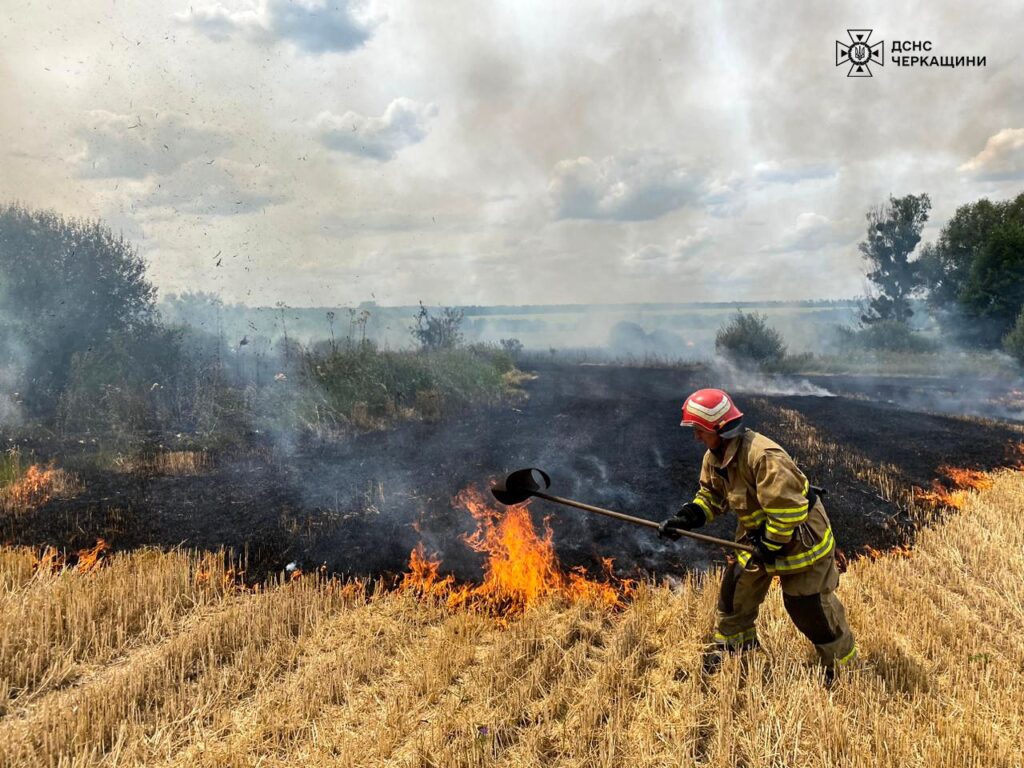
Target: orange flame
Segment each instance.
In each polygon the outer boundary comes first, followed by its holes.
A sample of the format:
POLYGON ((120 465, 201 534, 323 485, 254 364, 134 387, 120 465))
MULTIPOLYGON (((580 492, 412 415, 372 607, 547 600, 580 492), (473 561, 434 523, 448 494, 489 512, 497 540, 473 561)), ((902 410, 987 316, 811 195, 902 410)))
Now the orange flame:
MULTIPOLYGON (((74 571, 81 574, 86 574, 96 572, 105 560, 104 553, 108 552, 110 548, 103 538, 98 538, 94 546, 79 550, 76 557, 77 561, 73 567, 74 571)), ((53 546, 46 546, 36 559, 33 567, 35 572, 58 573, 68 567, 67 559, 63 553, 53 546)))
POLYGON ((455 578, 450 575, 440 576, 440 560, 430 560, 426 555, 423 543, 418 543, 410 554, 407 572, 403 576, 399 587, 400 591, 411 591, 421 595, 428 596, 446 597, 451 593, 455 578))
POLYGON ((931 490, 926 490, 919 488, 914 489, 915 500, 925 503, 935 508, 946 507, 957 509, 962 509, 965 505, 971 490, 983 490, 991 487, 994 481, 991 475, 984 471, 966 468, 960 468, 944 465, 939 467, 939 471, 948 478, 953 487, 949 488, 939 480, 933 480, 931 490))
POLYGON ((866 544, 863 549, 863 556, 873 561, 877 560, 885 556, 906 559, 911 559, 914 555, 913 549, 907 545, 903 544, 882 550, 877 549, 866 544))
POLYGON ((65 563, 63 555, 53 546, 46 546, 33 565, 34 572, 56 573, 63 569, 65 563))
POLYGON ((99 538, 93 547, 84 549, 78 552, 78 562, 76 568, 77 572, 82 574, 94 572, 99 568, 103 560, 100 556, 110 548, 103 538, 99 538))
POLYGON ((982 471, 963 468, 958 468, 947 466, 943 466, 938 469, 954 483, 956 487, 962 489, 967 488, 977 490, 981 490, 989 488, 993 485, 993 478, 987 473, 982 471))
POLYGON ((924 503, 934 508, 940 508, 945 507, 957 509, 962 509, 968 497, 967 490, 950 490, 938 480, 933 480, 931 490, 926 490, 916 487, 914 489, 914 497, 916 501, 924 503))
POLYGON ((7 488, 6 493, 10 505, 19 508, 27 508, 41 505, 51 498, 57 476, 57 470, 52 466, 43 469, 34 464, 29 467, 21 478, 7 488))
POLYGON ((1024 442, 1020 442, 1015 445, 1011 452, 1014 456, 1013 461, 1015 462, 1012 467, 1020 471, 1024 471, 1024 442))
POLYGON ((503 511, 491 507, 481 492, 474 488, 467 488, 456 496, 454 503, 468 510, 478 524, 476 530, 462 539, 470 548, 486 556, 483 581, 476 585, 456 585, 454 577, 440 573, 440 561, 428 558, 421 543, 411 552, 408 568, 398 589, 445 600, 449 607, 483 610, 505 620, 520 615, 529 607, 551 597, 561 597, 573 601, 594 601, 609 607, 620 607, 633 592, 636 582, 615 578, 610 558, 604 561, 605 578, 602 582, 591 579, 583 568, 575 568, 567 572, 562 569, 553 547, 553 532, 545 519, 543 536, 534 528, 527 506, 511 507, 503 511))

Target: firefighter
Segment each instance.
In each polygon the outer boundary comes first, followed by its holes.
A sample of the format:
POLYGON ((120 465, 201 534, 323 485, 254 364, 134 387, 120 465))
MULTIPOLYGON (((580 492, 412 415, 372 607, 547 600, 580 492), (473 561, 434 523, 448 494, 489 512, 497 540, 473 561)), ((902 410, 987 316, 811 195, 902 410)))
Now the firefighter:
POLYGON ((679 539, 678 530, 695 530, 730 509, 739 517, 736 540, 756 546, 756 554, 741 551, 724 573, 718 603, 718 615, 713 649, 704 662, 713 671, 724 652, 758 648, 756 617, 774 576, 779 576, 785 608, 796 626, 813 644, 830 680, 835 669, 850 665, 857 657, 857 647, 842 604, 834 593, 840 579, 835 562, 833 534, 819 495, 783 448, 765 436, 744 427, 742 413, 725 392, 717 389, 701 389, 688 397, 683 407, 681 425, 693 429, 695 438, 706 446, 696 496, 672 517, 662 522, 658 531, 668 538, 679 539))

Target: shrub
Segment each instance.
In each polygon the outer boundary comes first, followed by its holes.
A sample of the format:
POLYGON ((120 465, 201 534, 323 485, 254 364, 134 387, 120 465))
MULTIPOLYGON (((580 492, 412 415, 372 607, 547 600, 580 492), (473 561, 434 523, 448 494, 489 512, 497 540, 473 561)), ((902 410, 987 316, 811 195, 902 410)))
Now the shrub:
POLYGON ((523 343, 517 338, 510 338, 508 339, 501 339, 500 344, 503 349, 513 361, 518 361, 523 351, 523 343))
POLYGON ((416 325, 411 330, 412 334, 424 350, 452 349, 458 346, 462 340, 461 325, 464 314, 463 310, 447 307, 442 310, 440 315, 431 315, 424 305, 420 302, 420 309, 416 317, 416 325))
POLYGON ((296 381, 282 381, 279 386, 271 385, 262 405, 261 411, 274 414, 278 426, 300 425, 308 427, 329 428, 348 422, 359 428, 382 426, 401 412, 415 412, 427 420, 436 420, 446 411, 479 403, 494 402, 505 393, 503 374, 512 368, 511 359, 500 349, 478 345, 471 348, 413 352, 380 351, 369 342, 357 345, 347 345, 326 353, 310 351, 304 352, 296 381))
POLYGON ((716 352, 740 367, 760 367, 782 361, 786 355, 786 346, 779 332, 767 324, 767 317, 757 313, 748 314, 738 311, 731 321, 717 332, 715 342, 716 352))

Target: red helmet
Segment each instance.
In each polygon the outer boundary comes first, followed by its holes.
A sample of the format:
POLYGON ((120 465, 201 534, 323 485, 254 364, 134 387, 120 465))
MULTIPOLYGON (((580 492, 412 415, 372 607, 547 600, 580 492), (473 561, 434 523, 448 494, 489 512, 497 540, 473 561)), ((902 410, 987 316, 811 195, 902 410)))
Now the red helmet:
POLYGON ((724 438, 736 437, 742 430, 742 413, 735 405, 727 393, 718 389, 701 389, 690 395, 683 404, 681 426, 688 427, 699 426, 715 433, 724 438))

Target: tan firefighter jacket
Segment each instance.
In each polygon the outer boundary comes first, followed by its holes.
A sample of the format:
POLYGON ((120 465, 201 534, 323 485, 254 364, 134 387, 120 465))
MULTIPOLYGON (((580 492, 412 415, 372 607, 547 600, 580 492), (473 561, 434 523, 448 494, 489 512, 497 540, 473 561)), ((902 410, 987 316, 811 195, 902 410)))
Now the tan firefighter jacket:
MULTIPOLYGON (((721 458, 708 450, 704 456, 699 483, 700 487, 693 501, 703 509, 708 521, 731 509, 738 516, 737 541, 743 540, 749 532, 761 529, 768 547, 779 549, 779 556, 774 563, 766 566, 768 572, 782 575, 803 571, 833 552, 834 540, 829 521, 820 500, 810 509, 808 503, 809 482, 784 449, 768 438, 752 430, 748 430, 729 441, 721 458)), ((751 554, 741 551, 738 556, 741 565, 746 566, 751 554)))

